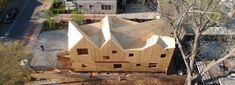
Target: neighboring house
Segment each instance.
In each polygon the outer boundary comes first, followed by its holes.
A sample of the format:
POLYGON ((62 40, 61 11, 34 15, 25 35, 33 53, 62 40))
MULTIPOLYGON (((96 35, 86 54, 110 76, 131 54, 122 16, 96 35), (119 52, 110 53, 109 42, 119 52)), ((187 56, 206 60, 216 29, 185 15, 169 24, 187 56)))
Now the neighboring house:
MULTIPOLYGON (((222 39, 224 37, 233 36, 235 35, 235 31, 234 27, 235 27, 233 24, 228 24, 231 26, 229 26, 225 27, 227 26, 215 27, 210 27, 208 28, 202 32, 202 36, 209 38, 213 38, 218 39, 218 38, 222 39)), ((180 38, 184 40, 189 41, 194 38, 191 37, 194 37, 195 34, 194 33, 192 28, 186 28, 188 29, 183 29, 181 33, 180 38)), ((233 23, 232 21, 231 23, 233 23)))
POLYGON ((68 10, 72 10, 76 9, 76 7, 75 0, 64 0, 65 6, 66 6, 65 9, 68 10))
POLYGON ((235 78, 235 74, 233 72, 232 74, 226 77, 222 77, 217 80, 219 80, 219 84, 222 85, 234 85, 235 81, 234 82, 235 78))
MULTIPOLYGON (((114 14, 118 13, 124 9, 126 4, 126 0, 71 0, 75 3, 78 10, 79 11, 83 12, 84 13, 88 13, 103 14, 114 14)), ((67 0, 64 1, 67 2, 67 0)))
POLYGON ((73 71, 78 72, 167 72, 168 67, 172 57, 175 47, 175 40, 172 36, 172 32, 170 28, 170 25, 161 20, 162 19, 149 21, 141 23, 136 22, 123 19, 115 17, 110 17, 106 16, 101 22, 79 26, 75 23, 71 21, 69 22, 68 37, 68 51, 73 71))

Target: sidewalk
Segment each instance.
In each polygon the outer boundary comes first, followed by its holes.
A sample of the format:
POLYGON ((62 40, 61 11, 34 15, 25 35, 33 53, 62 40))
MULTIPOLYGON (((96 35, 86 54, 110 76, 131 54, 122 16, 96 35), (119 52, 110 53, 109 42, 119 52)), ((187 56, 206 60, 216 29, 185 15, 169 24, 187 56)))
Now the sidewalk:
POLYGON ((33 21, 31 25, 34 25, 30 27, 34 28, 33 29, 33 30, 28 32, 27 34, 26 32, 26 37, 27 47, 30 49, 32 49, 33 46, 36 41, 37 43, 37 39, 40 34, 40 33, 42 29, 42 24, 40 24, 44 21, 42 20, 37 20, 37 22, 35 21, 34 23, 33 21))
POLYGON ((41 6, 41 10, 48 10, 51 6, 53 4, 53 0, 43 0, 43 4, 44 3, 42 7, 41 6))
MULTIPOLYGON (((37 17, 37 19, 31 22, 36 24, 33 24, 37 26, 31 26, 36 28, 33 28, 33 31, 28 31, 33 33, 26 33, 29 34, 33 34, 28 36, 27 34, 26 37, 27 47, 31 49, 32 49, 32 48, 34 44, 37 40, 38 36, 39 36, 42 29, 42 24, 44 20, 45 19, 40 19, 40 17, 37 17)), ((42 2, 43 4, 41 6, 37 8, 39 10, 35 10, 34 14, 33 14, 32 18, 36 16, 38 16, 40 15, 37 15, 39 11, 40 12, 44 10, 48 10, 52 4, 53 2, 53 0, 43 0, 42 2)))
POLYGON ((66 32, 68 31, 62 30, 64 31, 50 32, 45 32, 41 33, 42 28, 43 24, 42 24, 45 19, 41 18, 40 13, 41 12, 42 12, 49 9, 53 2, 53 0, 43 0, 43 5, 42 5, 38 8, 35 11, 31 19, 32 24, 33 23, 31 27, 33 28, 31 32, 32 33, 28 33, 29 35, 27 39, 27 46, 34 54, 33 58, 31 63, 33 68, 37 70, 45 70, 58 66, 57 58, 56 56, 58 51, 59 51, 66 48, 67 44, 62 41, 67 41, 65 40, 60 40, 62 39, 66 39, 66 32), (46 46, 45 47, 45 51, 42 51, 40 47, 40 45, 46 46), (60 37, 64 35, 65 35, 64 38, 62 38, 60 37), (57 39, 55 40, 50 40, 52 39, 57 39), (62 48, 57 48, 60 47, 62 48))
POLYGON ((42 5, 40 7, 36 8, 31 18, 32 19, 36 19, 34 20, 41 18, 42 15, 40 15, 44 12, 42 11, 48 10, 51 6, 53 2, 53 0, 41 0, 42 5))

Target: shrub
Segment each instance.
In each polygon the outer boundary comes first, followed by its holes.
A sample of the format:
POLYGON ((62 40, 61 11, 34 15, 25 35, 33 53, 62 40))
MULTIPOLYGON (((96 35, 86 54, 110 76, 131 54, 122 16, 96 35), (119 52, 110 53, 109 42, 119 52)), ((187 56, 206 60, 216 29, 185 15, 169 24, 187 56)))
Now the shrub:
POLYGON ((1 13, 3 9, 6 4, 7 0, 0 0, 0 11, 1 13))
POLYGON ((74 13, 78 14, 82 14, 82 11, 77 9, 74 9, 69 12, 73 14, 74 13))
POLYGON ((64 8, 50 8, 49 11, 54 14, 58 14, 67 13, 66 9, 64 8))
POLYGON ((0 66, 1 66, 0 71, 0 85, 17 85, 22 84, 26 81, 29 81, 30 79, 29 70, 20 66, 20 64, 21 60, 26 59, 30 59, 32 56, 32 54, 28 52, 28 51, 23 43, 19 41, 15 41, 13 42, 0 42, 0 61, 1 59, 0 66))
POLYGON ((43 29, 41 30, 46 31, 48 31, 59 30, 67 27, 68 26, 68 22, 63 20, 57 21, 53 19, 49 18, 43 22, 43 29))
POLYGON ((57 30, 61 29, 61 24, 55 21, 54 19, 49 18, 43 22, 43 31, 48 31, 57 30))
POLYGON ((58 14, 67 13, 67 9, 66 11, 64 4, 63 6, 63 0, 53 0, 53 3, 50 9, 49 10, 50 12, 54 14, 58 14))
POLYGON ((73 11, 72 14, 72 20, 78 24, 79 25, 83 24, 84 16, 82 14, 78 14, 78 12, 77 11, 73 11))

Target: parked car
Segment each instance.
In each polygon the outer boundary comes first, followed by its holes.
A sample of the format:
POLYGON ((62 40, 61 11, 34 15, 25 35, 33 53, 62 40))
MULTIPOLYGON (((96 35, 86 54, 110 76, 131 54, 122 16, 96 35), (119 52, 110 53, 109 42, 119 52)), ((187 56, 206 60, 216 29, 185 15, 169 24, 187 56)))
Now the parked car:
POLYGON ((3 14, 2 23, 8 24, 13 22, 18 13, 18 9, 14 8, 10 8, 12 9, 7 10, 5 14, 4 16, 3 14))
POLYGON ((233 79, 235 79, 235 73, 233 73, 229 75, 228 78, 233 79))

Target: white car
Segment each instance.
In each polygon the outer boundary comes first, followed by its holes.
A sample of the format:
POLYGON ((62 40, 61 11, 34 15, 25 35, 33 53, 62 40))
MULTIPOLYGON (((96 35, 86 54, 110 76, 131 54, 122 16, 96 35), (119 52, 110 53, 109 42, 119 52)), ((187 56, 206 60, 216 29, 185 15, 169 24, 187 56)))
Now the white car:
POLYGON ((235 73, 233 73, 229 75, 228 78, 233 79, 235 79, 235 73))

